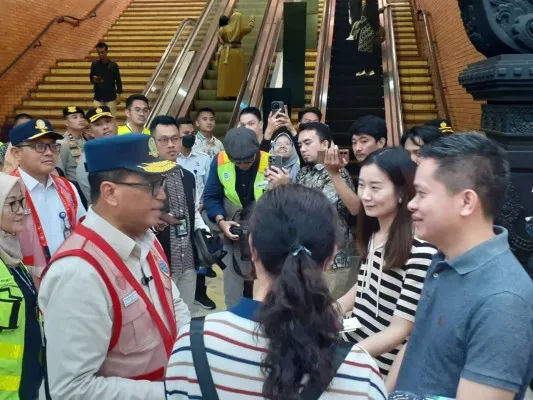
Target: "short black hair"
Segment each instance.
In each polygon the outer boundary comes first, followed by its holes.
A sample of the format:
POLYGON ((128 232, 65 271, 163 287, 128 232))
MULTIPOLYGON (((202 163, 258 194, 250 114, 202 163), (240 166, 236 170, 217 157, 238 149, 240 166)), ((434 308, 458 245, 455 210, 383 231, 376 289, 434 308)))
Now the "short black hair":
POLYGON ((101 192, 100 191, 101 185, 104 181, 113 182, 118 182, 122 181, 126 178, 131 174, 133 174, 133 172, 123 169, 118 169, 116 170, 92 173, 89 173, 88 178, 90 189, 90 195, 91 203, 95 203, 99 200, 101 192))
POLYGON ((180 117, 175 119, 177 128, 179 129, 181 125, 192 125, 194 126, 193 122, 190 118, 186 117, 180 117))
POLYGON ((303 117, 306 113, 313 113, 319 117, 319 120, 323 119, 322 118, 322 114, 320 110, 318 108, 314 107, 309 107, 303 109, 298 112, 298 120, 301 121, 303 117))
POLYGON ((262 121, 262 115, 260 110, 256 107, 245 107, 245 108, 241 110, 239 114, 239 118, 243 115, 247 114, 251 114, 255 116, 259 121, 262 121))
POLYGON ((157 115, 152 121, 149 128, 152 135, 154 135, 156 129, 158 125, 162 125, 166 126, 173 125, 177 127, 179 130, 179 127, 175 118, 171 116, 165 115, 157 115))
POLYGON ((196 114, 196 119, 198 119, 200 114, 206 112, 206 113, 210 113, 214 116, 216 116, 216 115, 215 111, 212 108, 206 107, 199 109, 196 114))
POLYGON ((309 123, 300 124, 299 128, 300 132, 306 130, 315 130, 321 142, 327 140, 329 145, 331 145, 333 138, 332 133, 328 125, 318 122, 313 122, 309 123))
POLYGON ((30 120, 34 118, 30 115, 26 113, 20 113, 16 115, 15 114, 14 120, 14 124, 15 124, 21 119, 28 119, 30 120))
POLYGON ((477 132, 470 132, 451 135, 423 146, 420 151, 419 157, 433 159, 438 163, 438 169, 435 177, 444 184, 450 193, 456 193, 463 190, 470 189, 474 190, 479 197, 484 214, 489 217, 497 217, 501 210, 506 192, 509 184, 510 174, 509 164, 506 159, 504 149, 492 140, 477 132))
POLYGON ((149 107, 149 101, 147 97, 142 94, 133 94, 128 97, 126 101, 126 108, 130 109, 133 104, 134 101, 139 100, 145 102, 149 107))
POLYGON ((405 146, 407 139, 411 139, 412 142, 418 146, 430 143, 443 137, 445 135, 437 127, 428 125, 424 125, 422 126, 414 126, 410 128, 407 132, 405 132, 401 139, 401 145, 405 146))
POLYGON ((107 52, 108 48, 108 45, 104 42, 98 42, 96 46, 96 48, 105 49, 107 52))
POLYGON ((372 115, 367 115, 362 117, 355 121, 349 129, 349 133, 351 137, 361 135, 368 135, 372 137, 377 141, 384 139, 386 144, 387 138, 387 128, 386 121, 382 118, 372 115))
POLYGON ((219 28, 223 27, 229 24, 229 18, 227 16, 223 15, 219 18, 219 28))

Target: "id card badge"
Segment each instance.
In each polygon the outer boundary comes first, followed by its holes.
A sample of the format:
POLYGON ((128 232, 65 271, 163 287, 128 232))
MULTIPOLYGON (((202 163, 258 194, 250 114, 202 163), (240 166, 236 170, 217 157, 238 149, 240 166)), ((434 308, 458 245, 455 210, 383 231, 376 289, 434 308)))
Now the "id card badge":
POLYGON ((188 227, 187 220, 185 216, 181 216, 177 218, 179 222, 175 226, 175 230, 177 238, 178 237, 182 237, 187 236, 189 232, 188 227))

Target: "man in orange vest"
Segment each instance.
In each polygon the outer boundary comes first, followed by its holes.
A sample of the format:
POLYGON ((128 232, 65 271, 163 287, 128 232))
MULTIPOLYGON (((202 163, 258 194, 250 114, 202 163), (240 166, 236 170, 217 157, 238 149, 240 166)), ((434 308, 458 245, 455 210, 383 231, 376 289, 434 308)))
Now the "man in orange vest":
POLYGON ((85 219, 58 251, 44 274, 39 297, 39 305, 44 317, 44 331, 46 339, 47 372, 44 391, 53 399, 82 399, 87 400, 116 399, 143 400, 164 398, 164 372, 179 328, 190 322, 190 313, 170 277, 168 261, 161 246, 150 229, 159 222, 165 199, 165 173, 176 167, 174 161, 160 161, 154 139, 147 135, 132 134, 91 141, 84 146, 91 189, 92 205, 85 219))
POLYGON ((61 146, 55 142, 63 137, 54 131, 49 121, 40 119, 33 119, 16 127, 10 132, 10 140, 13 147, 11 152, 18 166, 11 174, 21 178, 25 186, 25 195, 27 203, 27 213, 25 219, 25 229, 19 236, 25 263, 28 267, 37 286, 44 268, 58 248, 70 234, 78 222, 86 213, 78 193, 73 184, 63 178, 53 175, 61 146))

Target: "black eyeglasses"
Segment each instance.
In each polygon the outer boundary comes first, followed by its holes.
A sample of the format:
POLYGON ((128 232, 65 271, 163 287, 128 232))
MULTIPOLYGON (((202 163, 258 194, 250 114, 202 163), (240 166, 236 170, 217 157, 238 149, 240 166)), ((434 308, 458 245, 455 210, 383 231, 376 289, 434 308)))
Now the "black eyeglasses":
POLYGON ((10 206, 12 212, 15 213, 26 208, 26 202, 25 198, 21 198, 23 199, 18 199, 8 203, 5 203, 4 206, 10 206))
POLYGON ((174 137, 166 137, 158 138, 157 141, 162 144, 167 146, 170 141, 174 144, 175 144, 179 143, 182 139, 183 138, 176 136, 172 136, 174 137))
POLYGON ((156 197, 160 192, 163 187, 165 187, 166 183, 166 177, 162 177, 162 178, 156 181, 150 182, 112 182, 113 183, 132 187, 149 188, 153 197, 156 197))
POLYGON ((30 144, 26 144, 15 146, 20 148, 23 147, 29 147, 36 151, 38 153, 45 153, 47 149, 51 149, 49 150, 54 153, 59 153, 61 148, 61 144, 59 143, 32 143, 30 144))

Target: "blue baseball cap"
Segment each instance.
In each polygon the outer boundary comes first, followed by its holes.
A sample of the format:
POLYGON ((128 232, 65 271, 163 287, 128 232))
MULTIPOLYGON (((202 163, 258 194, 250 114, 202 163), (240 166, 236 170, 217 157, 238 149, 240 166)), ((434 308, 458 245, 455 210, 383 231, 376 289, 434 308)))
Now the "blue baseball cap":
POLYGON ((47 137, 57 140, 63 139, 64 136, 54 131, 52 124, 48 120, 38 119, 31 119, 31 120, 15 127, 9 134, 10 141, 14 147, 23 142, 37 139, 47 137))
POLYGON ((178 165, 174 162, 160 159, 154 137, 143 134, 131 134, 126 135, 107 137, 90 141, 86 143, 84 149, 86 157, 86 168, 88 173, 95 173, 123 169, 146 174, 160 174, 165 173, 173 169, 178 165))

